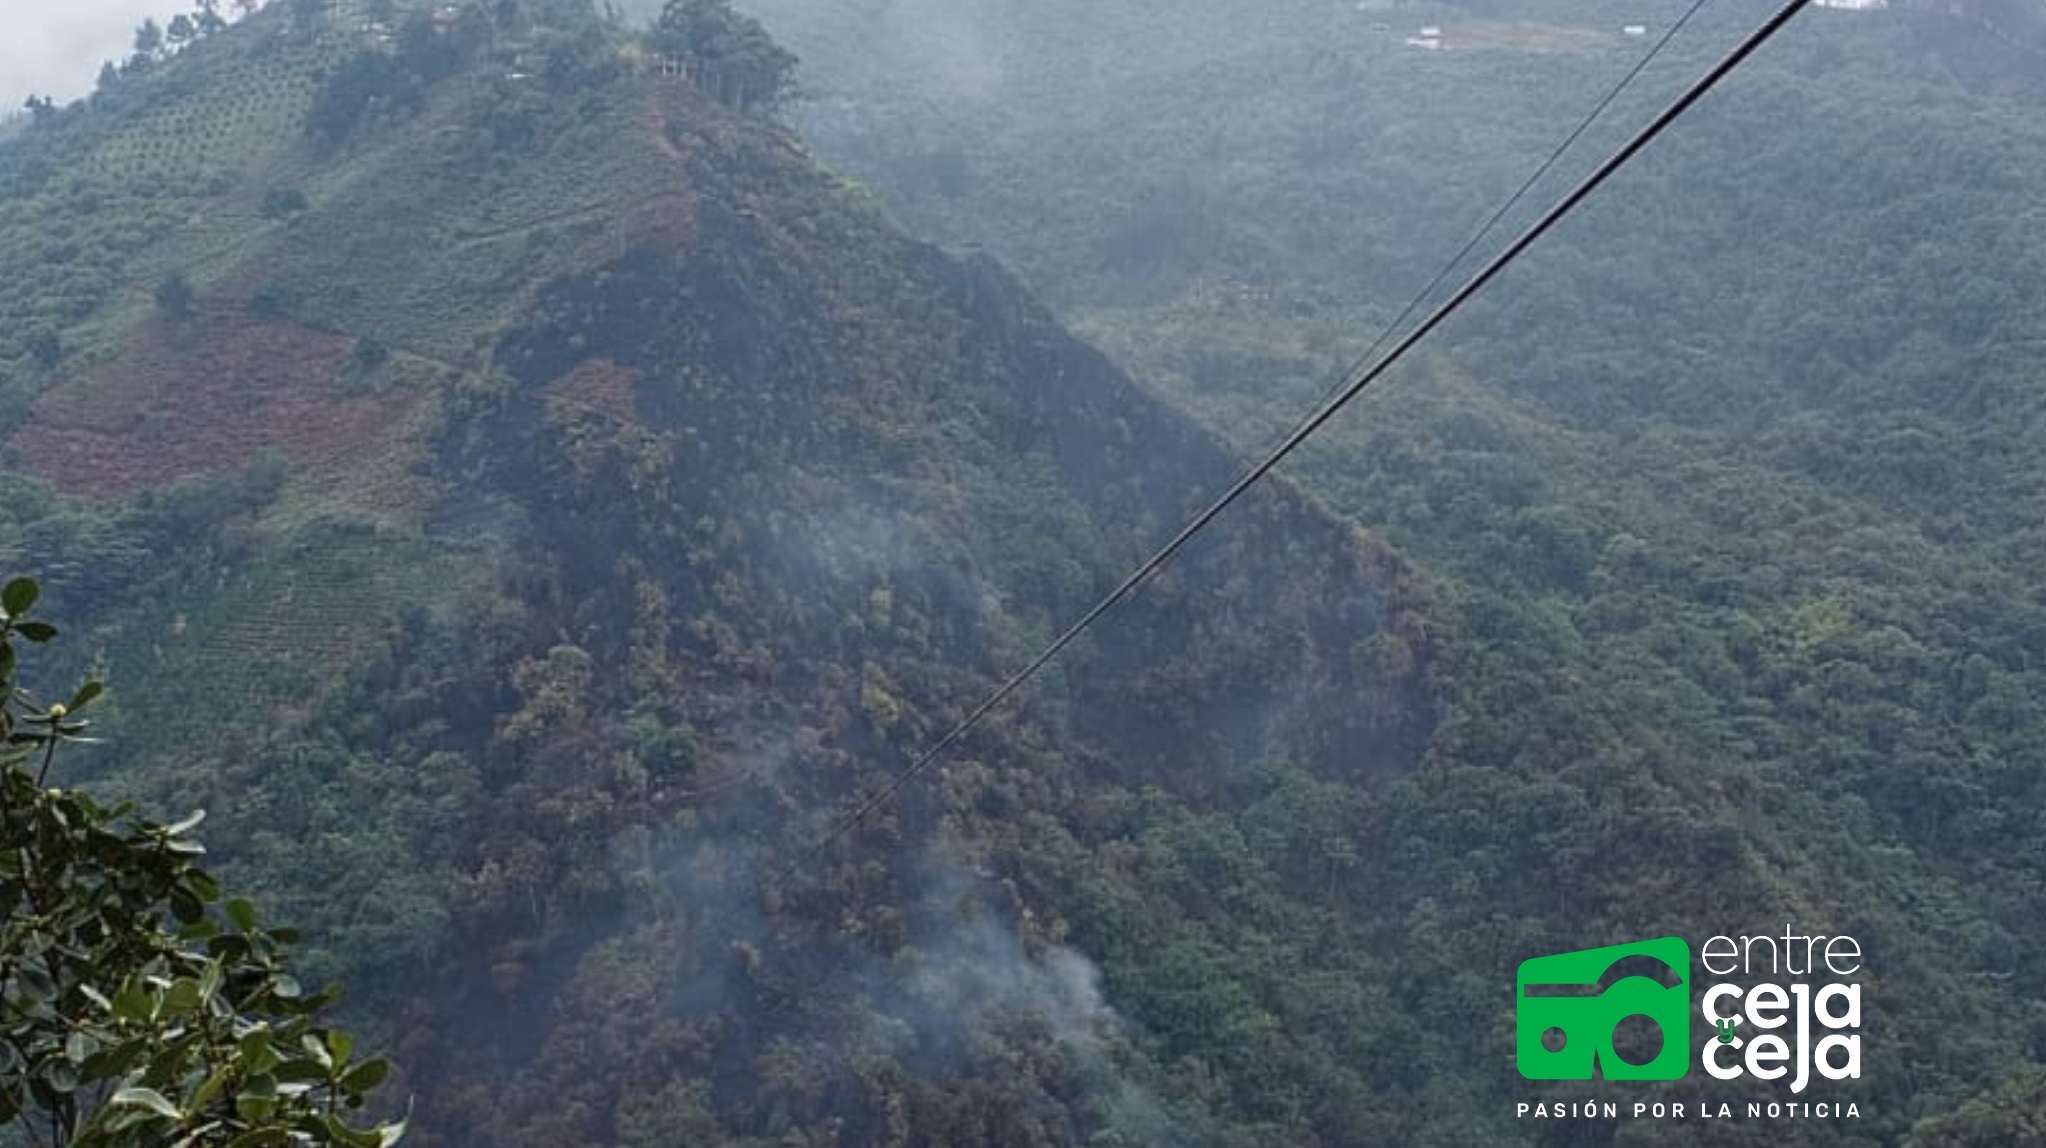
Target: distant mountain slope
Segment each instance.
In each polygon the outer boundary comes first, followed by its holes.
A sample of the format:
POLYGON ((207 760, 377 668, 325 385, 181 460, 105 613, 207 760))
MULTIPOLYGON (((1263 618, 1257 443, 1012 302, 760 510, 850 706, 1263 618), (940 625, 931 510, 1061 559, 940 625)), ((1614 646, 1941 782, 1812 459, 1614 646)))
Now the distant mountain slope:
POLYGON ((1250 1107, 1289 1004, 1236 936, 1273 928, 1271 959, 1334 976, 1354 959, 1334 883, 1354 829, 1344 810, 1416 768, 1435 727, 1433 600, 1399 558, 1280 482, 1269 485, 949 760, 852 826, 838 820, 1237 471, 1229 451, 1067 334, 990 261, 961 262, 909 239, 775 127, 717 104, 576 3, 434 12, 408 8, 387 35, 366 7, 281 4, 130 75, 0 151, 0 326, 40 325, 5 348, 0 560, 41 575, 113 691, 99 785, 214 811, 234 876, 266 890, 397 1053, 422 1104, 414 1135, 429 1144, 1164 1143, 1282 1119, 1250 1107), (1218 985, 1234 1001, 1225 1014, 1190 1002, 1218 985))
MULTIPOLYGON (((2007 1143, 2034 1137, 2046 1028, 2046 933, 2035 907, 2046 875, 2046 677, 2041 358, 2046 261, 2037 223, 2046 158, 2041 57, 1962 11, 1808 12, 1309 448, 1292 473, 1314 492, 1431 569, 1446 600, 1436 671, 1443 714, 1423 773, 1386 789, 1393 812, 1360 816, 1374 959, 1389 998, 1349 1014, 1356 1031, 1402 1033, 1401 1057, 1376 1059, 1368 1121, 1318 1115, 1317 1134, 1363 1125, 1391 1143, 2007 1143), (1776 931, 1792 920, 1864 939, 1884 1037, 1868 1047, 1861 1121, 1668 1125, 1517 1119, 1514 1104, 1541 1092, 1512 1072, 1513 1027, 1501 988, 1527 956, 1651 936, 1776 931)), ((861 177, 917 228, 1008 257, 1079 330, 1246 450, 1276 437, 1647 46, 1624 23, 1659 33, 1681 8, 1559 0, 1501 5, 965 5, 1005 31, 983 96, 963 89, 950 66, 983 46, 919 0, 761 0, 755 7, 810 60, 813 100, 799 114, 819 150, 861 177), (1406 43, 1423 23, 1440 28, 1439 50, 1406 43)), ((1711 5, 1564 169, 1576 173, 1774 5, 1711 5)), ((1768 1097, 1690 1079, 1665 1099, 1768 1097)), ((1549 1098, 1608 1097, 1570 1084, 1549 1098)))

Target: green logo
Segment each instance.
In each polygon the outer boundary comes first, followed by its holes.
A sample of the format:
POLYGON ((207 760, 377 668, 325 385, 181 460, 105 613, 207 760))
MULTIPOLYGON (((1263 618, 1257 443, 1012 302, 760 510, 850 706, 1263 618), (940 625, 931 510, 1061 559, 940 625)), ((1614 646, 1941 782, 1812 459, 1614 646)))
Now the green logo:
POLYGON ((1517 1065, 1524 1078, 1539 1080, 1590 1080, 1600 1075, 1610 1080, 1674 1080, 1685 1076, 1689 1066, 1689 945, 1678 936, 1529 959, 1519 967, 1516 992, 1517 1065), (1659 1032, 1660 1050, 1640 1064, 1629 1061, 1614 1050, 1614 1035, 1623 1021, 1642 1017, 1659 1032))

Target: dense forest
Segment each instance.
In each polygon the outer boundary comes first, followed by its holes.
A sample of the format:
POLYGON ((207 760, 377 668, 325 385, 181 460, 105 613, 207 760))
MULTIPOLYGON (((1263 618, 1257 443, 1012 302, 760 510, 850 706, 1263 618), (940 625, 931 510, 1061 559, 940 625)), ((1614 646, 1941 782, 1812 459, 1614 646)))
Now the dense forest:
MULTIPOLYGON (((1442 577, 1454 625, 1437 678, 1446 712, 1419 780, 1459 834, 1432 842, 1406 931, 1492 953, 1452 1031, 1494 1026, 1509 955, 1554 951, 1603 920, 1605 940, 1811 918, 1881 939, 1894 1048, 1915 1048, 1907 1076, 1868 1072, 1874 1117, 1858 1128, 1772 1127, 1770 1137, 1996 1144, 2035 1135, 2042 1028, 2039 930, 2042 654, 2036 363, 2041 265, 2033 190, 2046 150, 2034 109, 2046 67, 1972 13, 1812 13, 1512 273, 1441 341, 1311 447, 1299 479, 1442 577)), ((1283 3, 1253 15, 1213 4, 1151 23, 1143 12, 975 7, 949 23, 910 3, 821 8, 782 0, 761 8, 806 59, 818 97, 801 115, 823 151, 871 180, 918 228, 997 251, 1144 379, 1252 451, 1268 447, 1642 49, 1620 26, 1639 10, 1576 4, 1352 12, 1283 3), (835 51, 845 21, 895 29, 880 56, 835 51), (1007 71, 963 67, 975 48, 999 43, 1007 71), (1401 37, 1438 24, 1443 50, 1417 50, 1401 37)), ((1759 10, 1706 12, 1541 191, 1549 195, 1723 45, 1759 10)), ((1370 835, 1360 868, 1413 872, 1397 841, 1370 835)), ((1502 1086, 1443 1053, 1435 1072, 1502 1086)), ((1447 1105, 1428 1105, 1414 1136, 1444 1128, 1447 1105)), ((1585 1143, 1577 1127, 1516 1134, 1585 1143)), ((1426 963, 1416 943, 1396 967, 1426 963)))
MULTIPOLYGON (((405 1142, 429 1145, 1190 1145, 1797 1143, 1949 1148, 2036 1143, 2046 1102, 2046 608, 2038 211, 2046 73, 2026 24, 1987 8, 1812 11, 1430 345, 955 751, 897 791, 898 771, 1281 434, 1590 103, 1681 9, 1596 0, 1418 6, 759 0, 598 9, 580 0, 277 2, 153 21, 86 101, 35 109, 0 146, 0 574, 32 573, 67 635, 22 672, 38 697, 104 679, 76 780, 167 818, 203 806, 218 871, 295 929, 302 977, 346 985, 339 1014, 396 1066, 383 1103, 416 1102, 405 1142), (1758 1098, 1754 1083, 1540 1084, 1513 1073, 1513 969, 1527 957, 1652 936, 1776 931, 1785 923, 1862 939, 1870 1027, 1854 1120, 1649 1123, 1516 1118, 1516 1100, 1758 1098)), ((1709 7, 1585 140, 1608 144, 1763 10, 1709 7)))
POLYGON ((720 7, 680 8, 641 38, 571 5, 365 27, 290 6, 268 9, 144 69, 23 138, 5 206, 14 235, 72 235, 75 257, 12 263, 27 307, 95 262, 132 262, 49 319, 58 347, 10 360, 6 559, 42 576, 46 610, 77 625, 44 675, 103 677, 102 752, 78 763, 86 780, 153 806, 204 806, 225 873, 302 931, 306 975, 349 985, 343 1008, 419 1099, 411 1141, 557 1145, 840 1136, 859 1142, 1150 1139, 1185 1117, 1148 1098, 1157 1057, 1111 1001, 1090 952, 1173 941, 1196 953, 1227 914, 1170 843, 1255 799, 1297 871, 1319 888, 1336 822, 1294 825, 1288 809, 1414 767, 1433 725, 1428 585, 1396 555, 1283 486, 1273 488, 1045 685, 876 816, 827 834, 963 707, 1232 471, 1223 446, 1068 336, 991 261, 959 262, 907 238, 765 117, 788 60, 758 34, 697 42, 720 7), (113 224, 126 194, 186 228, 139 238, 113 224), (1155 938, 1125 929, 1135 905, 1157 916, 1155 938), (272 95, 244 118, 251 84, 272 95))

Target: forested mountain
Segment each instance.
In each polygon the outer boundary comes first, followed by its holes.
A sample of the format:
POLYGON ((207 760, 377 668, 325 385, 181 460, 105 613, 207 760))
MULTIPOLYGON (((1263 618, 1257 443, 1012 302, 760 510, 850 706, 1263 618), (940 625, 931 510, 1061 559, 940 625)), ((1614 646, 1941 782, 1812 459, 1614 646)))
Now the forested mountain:
MULTIPOLYGON (((1292 470, 1309 489, 1428 567, 1443 583, 1442 721, 1421 774, 1380 791, 1417 809, 1424 835, 1364 821, 1355 872, 1384 878, 1368 905, 1389 943, 1387 996, 1415 1004, 1402 1099, 1371 1125, 1391 1143, 1813 1142, 1982 1144, 2036 1141, 2046 1017, 2041 913, 2046 585, 2040 574, 2042 256, 2036 223, 2046 147, 2037 105, 2046 63, 1978 12, 1812 10, 1324 436, 1292 470), (1513 1120, 1509 1099, 1539 1091, 1481 1056, 1511 1045, 1504 985, 1522 957, 1645 936, 1780 931, 1786 921, 1867 939, 1885 1035, 1869 1037, 1860 1121, 1682 1125, 1513 1120)), ((1174 5, 833 4, 762 0, 762 17, 805 58, 812 96, 797 117, 822 153, 866 179, 916 228, 1011 260, 1079 328, 1247 451, 1267 448, 1678 13, 1678 5, 1174 5)), ((1545 202, 1768 8, 1709 6, 1537 194, 1545 202)), ((1387 1032, 1382 1003, 1353 1023, 1387 1032)))
MULTIPOLYGON (((2037 1143, 2046 1052, 2046 591, 2041 554, 2040 63, 1978 12, 1811 12, 1436 342, 955 752, 896 792, 897 771, 1273 440, 1560 134, 1680 9, 1623 2, 1409 6, 760 0, 769 30, 705 0, 616 18, 577 0, 464 5, 279 0, 230 25, 190 19, 105 71, 90 101, 38 110, 0 149, 0 566, 39 576, 72 656, 41 687, 95 672, 111 684, 86 784, 169 813, 204 805, 222 870, 303 930, 311 970, 347 984, 352 1025, 395 1056, 421 1145, 1202 1145, 1787 1143, 1945 1146, 2037 1143), (1775 932, 1785 926, 1862 941, 1868 1031, 1854 1119, 1653 1122, 1519 1118, 1515 1101, 1781 1099, 1746 1082, 1528 1083, 1514 1074, 1513 972, 1524 958, 1649 936, 1775 932), (1069 336, 1032 290, 1138 376, 1069 336)), ((1713 6, 1617 109, 1639 115, 1760 10, 1713 6)))
POLYGON ((224 872, 304 931, 312 971, 346 983, 354 1025, 393 1053, 419 1106, 407 1142, 450 1145, 1153 1143, 1268 1121, 1174 1062, 1199 1053, 1267 1072, 1273 1005, 1244 994, 1240 1017, 1211 1014, 1200 998, 1256 952, 1237 939, 1270 928, 1293 965, 1341 960, 1329 914, 1350 801, 1417 766, 1434 726, 1432 604, 1425 582, 1383 545, 1274 484, 960 750, 855 823, 844 817, 1236 470, 1221 443, 1069 336, 991 260, 955 260, 906 236, 766 116, 787 83, 786 55, 718 4, 683 5, 643 37, 570 2, 458 10, 280 4, 109 71, 92 100, 44 116, 0 155, 6 469, 0 559, 45 583, 44 612, 69 622, 71 664, 38 667, 37 689, 91 671, 110 685, 87 784, 164 809, 205 806, 224 872))

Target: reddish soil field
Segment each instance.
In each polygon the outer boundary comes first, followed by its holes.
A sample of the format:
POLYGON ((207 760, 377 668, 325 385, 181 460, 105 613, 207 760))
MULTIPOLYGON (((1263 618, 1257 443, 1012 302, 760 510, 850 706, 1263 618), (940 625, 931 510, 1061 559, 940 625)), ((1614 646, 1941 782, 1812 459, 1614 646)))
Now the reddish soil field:
POLYGON ((65 490, 100 499, 120 498, 150 486, 201 475, 238 470, 269 449, 299 465, 340 465, 376 454, 418 398, 413 394, 348 395, 336 383, 352 347, 347 339, 255 317, 197 317, 182 323, 153 323, 139 331, 135 345, 113 360, 94 365, 45 392, 30 421, 11 441, 25 469, 65 490))
POLYGON ((642 372, 622 367, 607 359, 581 362, 567 375, 550 385, 551 392, 626 423, 638 423, 634 386, 644 377, 642 372))

